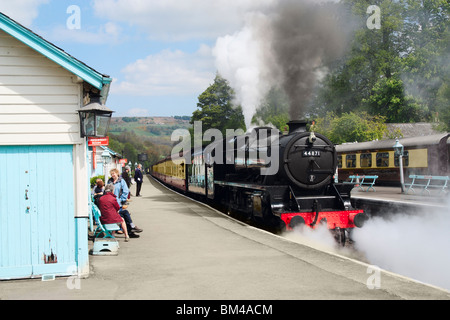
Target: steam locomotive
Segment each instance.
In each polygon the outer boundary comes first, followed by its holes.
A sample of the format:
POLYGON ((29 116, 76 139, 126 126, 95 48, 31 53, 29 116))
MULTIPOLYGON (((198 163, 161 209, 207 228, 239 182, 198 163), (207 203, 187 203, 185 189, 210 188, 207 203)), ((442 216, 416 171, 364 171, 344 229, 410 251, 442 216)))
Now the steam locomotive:
POLYGON ((179 157, 169 157, 153 165, 151 172, 153 177, 181 192, 198 197, 204 201, 221 206, 227 214, 237 216, 242 219, 254 221, 275 231, 290 230, 303 225, 314 229, 320 224, 325 224, 333 233, 338 243, 344 244, 349 237, 351 229, 362 226, 368 217, 364 212, 353 208, 350 200, 352 185, 335 182, 333 178, 337 168, 337 155, 334 144, 323 135, 306 131, 306 121, 289 121, 289 133, 284 135, 269 128, 255 128, 252 133, 215 141, 205 148, 193 149, 179 157))

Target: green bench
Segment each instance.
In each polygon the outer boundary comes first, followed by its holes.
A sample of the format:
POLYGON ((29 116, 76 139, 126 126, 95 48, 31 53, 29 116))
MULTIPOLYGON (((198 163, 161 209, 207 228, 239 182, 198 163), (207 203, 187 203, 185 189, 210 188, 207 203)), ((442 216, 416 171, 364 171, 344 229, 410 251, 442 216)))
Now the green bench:
POLYGON ((92 202, 92 211, 95 223, 97 227, 94 231, 94 238, 96 238, 103 234, 105 235, 104 238, 115 238, 113 234, 112 233, 113 231, 117 231, 121 229, 117 224, 102 224, 100 220, 101 213, 99 209, 96 204, 92 202))
POLYGON ((374 187, 374 185, 378 177, 379 176, 373 175, 375 176, 365 175, 353 175, 348 178, 352 180, 350 181, 344 181, 344 183, 351 184, 358 186, 362 190, 367 192, 370 188, 371 189, 375 192, 376 191, 374 187), (363 186, 367 186, 366 190, 365 191, 363 186))
POLYGON ((430 195, 430 189, 434 188, 439 190, 439 194, 445 193, 448 187, 448 183, 450 179, 450 177, 446 176, 442 176, 420 175, 410 175, 409 178, 412 179, 411 183, 404 184, 409 187, 406 191, 406 195, 411 190, 415 193, 414 188, 420 188, 423 190, 419 193, 422 194, 426 191, 430 195))

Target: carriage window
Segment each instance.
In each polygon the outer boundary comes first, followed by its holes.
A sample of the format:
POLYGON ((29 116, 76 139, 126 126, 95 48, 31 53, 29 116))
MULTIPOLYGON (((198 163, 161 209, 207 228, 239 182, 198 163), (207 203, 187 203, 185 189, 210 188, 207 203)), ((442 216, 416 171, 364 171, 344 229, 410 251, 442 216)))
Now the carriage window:
POLYGON ((352 155, 346 155, 346 167, 349 168, 355 168, 356 166, 356 155, 354 154, 352 155))
MULTIPOLYGON (((409 151, 404 151, 404 154, 402 159, 403 161, 403 166, 409 166, 409 151)), ((397 167, 399 167, 399 157, 397 156, 395 156, 394 161, 394 165, 397 167)))
POLYGON ((376 158, 376 163, 377 167, 389 167, 389 153, 387 152, 379 152, 381 153, 377 153, 376 158))
POLYGON ((360 157, 360 166, 363 167, 372 167, 372 154, 368 153, 369 154, 361 154, 360 157))
POLYGON ((342 168, 342 156, 340 155, 339 154, 337 158, 338 162, 338 168, 342 168))

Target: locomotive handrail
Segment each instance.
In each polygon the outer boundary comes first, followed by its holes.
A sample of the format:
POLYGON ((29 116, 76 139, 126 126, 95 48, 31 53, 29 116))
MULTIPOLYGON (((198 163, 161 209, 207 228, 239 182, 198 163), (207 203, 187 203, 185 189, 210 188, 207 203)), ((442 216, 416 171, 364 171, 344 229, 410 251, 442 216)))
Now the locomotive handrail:
POLYGON ((430 190, 427 188, 435 188, 440 189, 439 195, 446 192, 450 178, 449 176, 442 176, 420 175, 410 175, 409 177, 413 181, 410 183, 404 185, 409 187, 408 188, 405 193, 408 194, 408 192, 412 190, 415 193, 414 187, 423 188, 419 195, 421 195, 426 191, 430 196, 430 190))
POLYGON ((328 151, 332 151, 334 148, 334 146, 322 145, 318 145, 316 144, 312 147, 307 145, 301 144, 296 144, 295 143, 294 148, 298 148, 303 147, 308 149, 319 150, 328 151))

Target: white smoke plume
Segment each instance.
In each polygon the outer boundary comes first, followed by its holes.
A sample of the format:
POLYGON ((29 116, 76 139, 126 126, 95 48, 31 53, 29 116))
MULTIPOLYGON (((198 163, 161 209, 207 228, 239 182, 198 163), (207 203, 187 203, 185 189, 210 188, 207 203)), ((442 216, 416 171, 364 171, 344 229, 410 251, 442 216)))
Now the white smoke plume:
POLYGON ((229 81, 236 93, 237 103, 242 106, 247 128, 249 128, 251 119, 261 99, 270 88, 271 84, 270 76, 271 72, 267 65, 270 55, 270 43, 263 41, 262 30, 269 33, 271 32, 268 17, 261 13, 251 13, 247 15, 246 23, 243 29, 234 34, 219 38, 216 43, 213 53, 216 59, 216 66, 220 74, 229 81))

